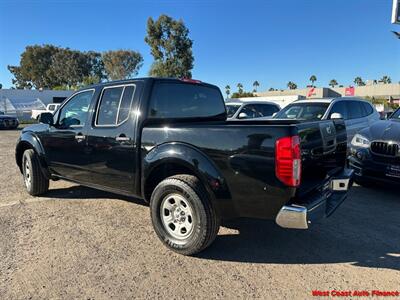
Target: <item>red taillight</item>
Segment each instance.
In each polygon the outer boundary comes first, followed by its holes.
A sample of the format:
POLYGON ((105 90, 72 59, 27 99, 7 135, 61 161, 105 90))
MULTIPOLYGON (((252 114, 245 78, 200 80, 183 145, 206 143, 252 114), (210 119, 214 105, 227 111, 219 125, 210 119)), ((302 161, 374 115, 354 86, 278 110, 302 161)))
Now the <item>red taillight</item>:
POLYGON ((277 178, 285 184, 289 186, 295 187, 300 185, 301 175, 301 161, 300 140, 298 136, 292 136, 290 137, 285 137, 281 138, 276 141, 275 154, 275 169, 277 178))
POLYGON ((182 78, 181 80, 188 83, 198 83, 196 84, 202 83, 202 81, 188 78, 182 78))

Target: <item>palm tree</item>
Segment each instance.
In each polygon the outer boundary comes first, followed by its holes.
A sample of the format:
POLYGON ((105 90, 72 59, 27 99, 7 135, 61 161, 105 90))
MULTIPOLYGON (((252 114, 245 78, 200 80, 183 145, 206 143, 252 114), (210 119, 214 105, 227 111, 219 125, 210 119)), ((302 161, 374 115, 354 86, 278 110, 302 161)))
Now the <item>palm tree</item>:
POLYGON ((238 92, 240 94, 244 93, 243 92, 243 85, 240 83, 237 84, 238 92))
POLYGON ((338 83, 335 79, 331 79, 333 80, 330 80, 329 85, 330 86, 333 88, 334 88, 334 86, 338 85, 338 83))
POLYGON ((253 92, 257 92, 257 89, 260 85, 258 81, 257 80, 253 82, 253 88, 254 86, 253 92))
POLYGON ((312 85, 314 85, 314 81, 315 83, 317 81, 317 77, 314 75, 312 75, 309 80, 311 81, 312 85))
POLYGON ((380 81, 385 84, 390 84, 391 82, 391 78, 388 76, 386 75, 382 77, 380 81))
POLYGON ((297 86, 294 82, 290 81, 287 83, 287 87, 291 90, 293 90, 297 88, 297 86))
POLYGON ((358 86, 364 86, 365 84, 362 79, 362 78, 358 76, 359 77, 357 77, 354 79, 354 83, 358 86))
POLYGON ((227 94, 227 98, 229 98, 230 93, 230 89, 231 89, 230 85, 226 85, 225 90, 226 96, 227 94))

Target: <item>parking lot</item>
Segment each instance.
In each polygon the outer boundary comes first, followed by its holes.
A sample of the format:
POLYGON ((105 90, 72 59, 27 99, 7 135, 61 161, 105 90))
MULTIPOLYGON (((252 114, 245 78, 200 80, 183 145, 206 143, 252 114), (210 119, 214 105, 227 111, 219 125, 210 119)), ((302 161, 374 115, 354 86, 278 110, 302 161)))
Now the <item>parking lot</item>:
POLYGON ((21 176, 14 162, 14 147, 19 131, 0 131, 0 299, 10 299, 77 298, 81 299, 166 298, 272 298, 276 297, 295 298, 311 298, 313 290, 400 290, 400 197, 398 188, 354 186, 347 200, 330 219, 323 224, 307 231, 285 230, 278 227, 272 222, 249 220, 242 220, 223 225, 214 244, 208 249, 196 257, 186 257, 175 254, 164 247, 153 232, 147 206, 139 200, 94 190, 60 181, 51 183, 50 190, 45 197, 31 198, 25 191, 21 176))

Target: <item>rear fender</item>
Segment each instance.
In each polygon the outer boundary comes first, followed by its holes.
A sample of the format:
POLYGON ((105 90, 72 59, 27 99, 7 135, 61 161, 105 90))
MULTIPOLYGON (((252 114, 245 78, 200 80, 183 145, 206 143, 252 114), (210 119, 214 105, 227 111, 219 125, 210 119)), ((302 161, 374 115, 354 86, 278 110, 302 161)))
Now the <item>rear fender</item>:
POLYGON ((144 193, 146 183, 152 175, 154 170, 164 164, 174 164, 190 170, 193 174, 199 178, 211 196, 213 204, 220 210, 221 206, 232 205, 231 196, 226 181, 222 174, 212 160, 200 150, 190 145, 184 143, 174 142, 160 145, 154 148, 146 154, 143 160, 142 173, 142 179, 141 188, 144 199, 145 197, 144 193))

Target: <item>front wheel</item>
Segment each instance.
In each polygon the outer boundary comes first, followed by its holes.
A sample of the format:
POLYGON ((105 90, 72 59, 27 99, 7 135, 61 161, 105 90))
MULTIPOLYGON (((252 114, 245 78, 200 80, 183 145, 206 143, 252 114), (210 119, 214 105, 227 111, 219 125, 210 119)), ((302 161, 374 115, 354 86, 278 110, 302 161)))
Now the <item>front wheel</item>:
POLYGON ((49 179, 45 177, 42 171, 39 163, 39 159, 36 153, 31 149, 27 149, 23 154, 22 163, 22 167, 24 182, 27 190, 29 194, 35 196, 43 194, 47 192, 49 187, 49 179))
POLYGON ((161 241, 169 248, 174 251, 184 255, 193 255, 203 250, 213 242, 219 230, 219 219, 210 201, 209 196, 197 177, 189 175, 177 175, 168 178, 159 183, 152 193, 150 203, 151 217, 154 229, 161 241))

